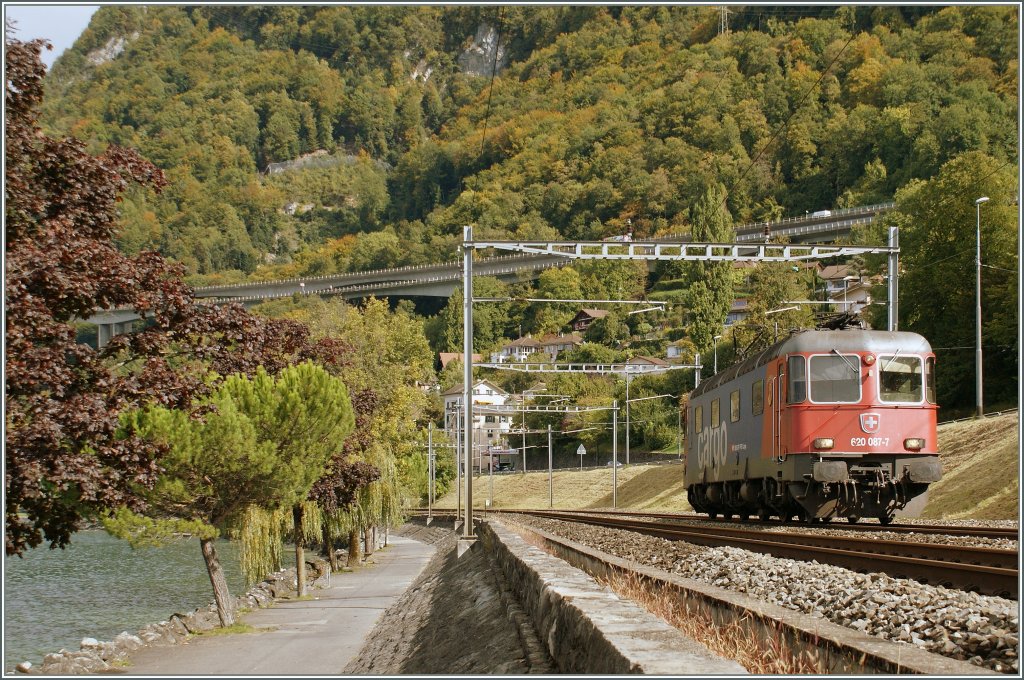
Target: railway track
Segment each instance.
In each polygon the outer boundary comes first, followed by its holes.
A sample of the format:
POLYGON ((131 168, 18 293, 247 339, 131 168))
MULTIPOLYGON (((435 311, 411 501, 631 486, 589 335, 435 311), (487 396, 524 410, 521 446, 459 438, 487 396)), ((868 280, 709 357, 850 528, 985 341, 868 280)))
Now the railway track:
POLYGON ((708 546, 732 546, 780 557, 802 560, 814 560, 863 572, 883 572, 893 577, 914 579, 921 582, 1017 599, 1019 592, 1018 551, 851 537, 842 537, 795 533, 778 533, 720 525, 706 526, 654 521, 596 513, 533 510, 515 512, 532 516, 626 530, 670 540, 708 546))
MULTIPOLYGON (((765 522, 750 521, 749 524, 756 526, 807 528, 823 528, 852 531, 863 533, 882 532, 904 534, 922 534, 1007 539, 1018 539, 1019 532, 1018 528, 985 526, 972 527, 914 524, 894 524, 886 525, 870 523, 848 524, 844 522, 819 523, 811 525, 801 522, 765 522)), ((614 516, 683 521, 694 521, 734 526, 740 523, 735 520, 723 518, 710 519, 705 515, 692 513, 651 512, 612 510, 605 511, 589 510, 558 510, 563 513, 598 514, 614 516)))

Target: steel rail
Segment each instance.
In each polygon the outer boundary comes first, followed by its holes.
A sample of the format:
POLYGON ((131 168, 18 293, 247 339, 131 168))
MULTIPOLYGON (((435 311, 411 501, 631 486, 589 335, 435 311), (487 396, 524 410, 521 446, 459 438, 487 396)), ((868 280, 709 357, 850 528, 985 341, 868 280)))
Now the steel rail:
POLYGON ((802 560, 814 560, 856 570, 880 571, 897 578, 909 578, 927 583, 1017 598, 1019 590, 1018 561, 1017 552, 984 548, 963 548, 954 546, 802 534, 778 533, 721 527, 699 527, 674 524, 632 521, 627 519, 551 511, 532 511, 526 515, 626 530, 648 535, 713 547, 726 545, 786 558, 802 560), (986 562, 954 561, 957 554, 971 561, 986 562))
MULTIPOLYGON (((755 526, 778 527, 798 527, 869 533, 876 532, 888 532, 902 534, 914 534, 943 535, 963 537, 1019 539, 1019 528, 986 526, 969 527, 911 524, 893 524, 887 525, 867 523, 850 524, 837 522, 808 525, 803 522, 783 522, 773 521, 769 523, 740 520, 755 526)), ((690 513, 666 512, 651 512, 620 510, 560 510, 567 513, 596 513, 608 515, 686 521, 697 521, 720 524, 735 525, 737 521, 727 518, 710 518, 705 515, 690 513)))

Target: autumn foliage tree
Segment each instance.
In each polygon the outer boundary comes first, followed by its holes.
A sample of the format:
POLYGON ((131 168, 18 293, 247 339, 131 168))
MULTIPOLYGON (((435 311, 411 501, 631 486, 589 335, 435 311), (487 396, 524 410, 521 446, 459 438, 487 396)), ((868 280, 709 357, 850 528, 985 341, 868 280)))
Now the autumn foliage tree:
POLYGON ((254 317, 238 305, 198 305, 181 278, 181 269, 151 251, 128 257, 117 250, 118 204, 125 190, 134 185, 158 191, 165 185, 160 171, 133 151, 111 146, 102 156, 91 155, 79 140, 46 137, 37 124, 45 70, 38 57, 43 42, 6 41, 5 295, 6 328, 5 553, 12 555, 49 540, 51 547, 64 547, 84 518, 94 518, 116 507, 144 511, 145 502, 137 490, 155 484, 165 447, 137 436, 118 437, 119 414, 150 404, 186 409, 214 388, 218 377, 239 373, 252 376, 260 365, 273 375, 297 360, 313 359, 323 364, 342 364, 347 345, 328 337, 313 343, 303 323, 254 317), (116 338, 101 351, 76 342, 73 321, 110 308, 130 308, 153 322, 143 331, 116 338))

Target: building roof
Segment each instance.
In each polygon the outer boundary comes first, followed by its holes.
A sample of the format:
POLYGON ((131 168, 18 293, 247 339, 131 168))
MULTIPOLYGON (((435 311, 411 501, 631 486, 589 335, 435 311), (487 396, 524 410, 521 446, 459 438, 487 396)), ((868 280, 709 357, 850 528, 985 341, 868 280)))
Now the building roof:
POLYGON ((640 355, 638 355, 631 358, 627 361, 627 364, 647 364, 659 366, 670 366, 671 364, 659 358, 655 357, 640 355))
POLYGON ((538 347, 541 343, 529 336, 519 338, 505 345, 505 347, 538 347))
POLYGON ((748 302, 747 298, 736 298, 732 303, 730 308, 730 312, 746 311, 748 307, 748 302))
MULTIPOLYGON (((474 392, 480 387, 485 385, 489 387, 499 394, 508 396, 506 391, 487 380, 483 379, 481 380, 477 380, 473 385, 473 390, 474 392)), ((442 393, 445 396, 461 395, 463 391, 463 383, 458 383, 442 393)))
MULTIPOLYGON (((442 352, 438 354, 442 368, 445 368, 450 362, 455 361, 461 362, 463 355, 461 352, 442 352)), ((482 361, 482 355, 474 353, 472 356, 472 362, 482 361)))
POLYGON ((848 265, 843 265, 830 265, 822 267, 818 273, 819 277, 826 280, 840 280, 849 275, 854 275, 853 269, 848 265))
POLYGON ((576 344, 582 344, 583 340, 582 337, 575 333, 571 333, 569 334, 548 334, 540 338, 539 345, 543 346, 554 345, 567 344, 571 343, 576 344))
POLYGON ((609 310, 585 308, 583 308, 577 314, 574 320, 581 318, 583 316, 589 317, 595 319, 603 318, 609 314, 609 310))
POLYGON ((546 390, 546 383, 541 381, 537 381, 523 391, 528 394, 539 392, 546 390))

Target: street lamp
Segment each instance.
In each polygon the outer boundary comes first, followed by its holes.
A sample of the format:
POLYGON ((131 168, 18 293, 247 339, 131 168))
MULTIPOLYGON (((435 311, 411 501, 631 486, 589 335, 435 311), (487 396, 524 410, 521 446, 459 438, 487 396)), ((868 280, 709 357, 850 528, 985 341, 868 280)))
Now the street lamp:
POLYGON ((713 373, 717 375, 717 341, 723 336, 719 335, 713 336, 714 348, 714 354, 713 373))
POLYGON ((977 213, 976 240, 976 391, 977 413, 978 418, 983 417, 982 346, 982 324, 981 301, 981 251, 980 228, 980 204, 990 201, 989 197, 985 196, 975 200, 977 213))
POLYGON ((848 282, 853 281, 859 280, 859 277, 853 276, 847 276, 843 278, 844 286, 844 300, 843 298, 844 305, 843 309, 844 313, 848 312, 848 304, 847 300, 848 282))

